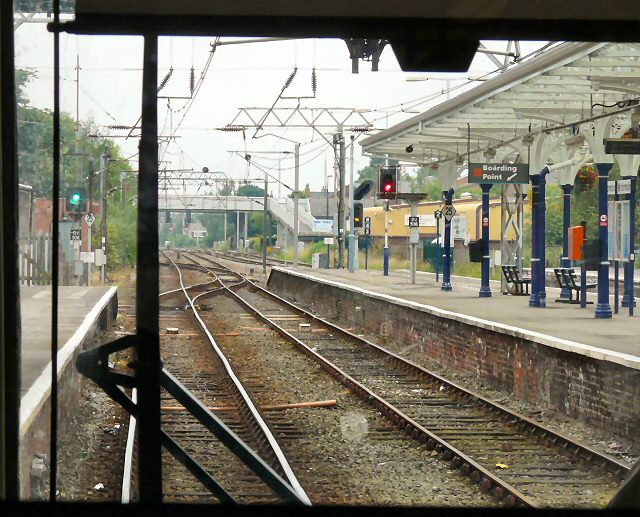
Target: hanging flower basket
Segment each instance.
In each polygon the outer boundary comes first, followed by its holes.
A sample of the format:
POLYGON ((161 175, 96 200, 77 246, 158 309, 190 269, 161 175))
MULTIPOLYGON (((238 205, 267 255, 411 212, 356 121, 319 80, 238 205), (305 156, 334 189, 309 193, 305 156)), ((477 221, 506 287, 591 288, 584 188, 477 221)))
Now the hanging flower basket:
POLYGON ((591 190, 594 186, 598 177, 598 173, 594 166, 587 165, 582 167, 579 171, 576 176, 575 183, 577 190, 584 192, 591 190))

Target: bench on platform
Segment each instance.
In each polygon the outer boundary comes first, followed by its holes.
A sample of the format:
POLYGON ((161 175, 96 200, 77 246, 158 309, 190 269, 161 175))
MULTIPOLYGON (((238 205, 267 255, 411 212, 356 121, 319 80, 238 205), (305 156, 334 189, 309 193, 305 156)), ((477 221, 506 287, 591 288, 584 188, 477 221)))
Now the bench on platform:
POLYGON ((529 286, 531 283, 531 278, 525 277, 520 277, 518 269, 515 265, 502 265, 501 268, 507 284, 513 284, 514 288, 514 295, 529 296, 529 286))
MULTIPOLYGON (((580 303, 581 284, 577 282, 578 278, 573 268, 554 268, 554 273, 561 289, 567 289, 569 292, 569 299, 561 298, 556 299, 556 302, 569 303, 576 304, 580 303), (575 290, 576 295, 575 299, 572 297, 575 290)), ((591 289, 597 287, 597 283, 586 283, 586 289, 591 289)), ((590 304, 594 302, 586 302, 590 304)))

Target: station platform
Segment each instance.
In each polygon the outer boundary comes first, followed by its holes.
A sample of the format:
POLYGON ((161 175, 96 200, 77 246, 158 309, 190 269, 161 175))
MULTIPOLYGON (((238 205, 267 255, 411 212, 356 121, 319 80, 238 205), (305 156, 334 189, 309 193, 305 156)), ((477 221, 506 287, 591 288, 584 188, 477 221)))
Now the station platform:
POLYGON ((560 296, 560 288, 547 287, 547 308, 529 307, 529 296, 503 295, 500 291, 500 281, 491 281, 492 297, 479 299, 480 279, 452 276, 453 291, 443 292, 433 273, 416 272, 416 285, 410 283, 410 270, 394 270, 386 278, 380 270, 358 270, 353 273, 340 269, 315 269, 311 271, 306 267, 295 272, 324 281, 333 282, 406 301, 416 302, 424 306, 445 311, 453 318, 468 318, 480 325, 533 337, 541 343, 598 358, 602 358, 640 369, 640 308, 634 308, 634 316, 629 317, 627 308, 620 308, 619 313, 609 320, 595 319, 594 314, 596 293, 589 293, 588 301, 595 303, 582 310, 579 305, 554 302, 560 296))
MULTIPOLYGON (((51 388, 51 364, 50 360, 52 291, 51 286, 22 286, 20 291, 21 335, 21 391, 20 414, 20 441, 21 497, 29 497, 29 470, 34 454, 48 454, 48 441, 50 410, 49 399, 51 388)), ((108 328, 118 313, 117 287, 83 287, 61 286, 59 291, 58 336, 58 388, 60 429, 64 430, 65 424, 72 419, 76 405, 81 396, 81 378, 75 367, 75 358, 94 337, 97 331, 108 328)))
MULTIPOLYGON (((273 267, 268 280, 268 287, 278 294, 318 311, 320 315, 379 336, 378 342, 401 353, 419 352, 443 365, 472 376, 519 399, 554 408, 569 416, 588 421, 599 427, 616 426, 615 431, 622 435, 637 433, 640 425, 640 309, 630 318, 625 307, 611 319, 603 320, 594 318, 594 304, 582 309, 576 304, 556 303, 560 289, 547 286, 547 308, 529 307, 529 296, 502 295, 498 280, 491 283, 492 297, 479 299, 480 279, 452 276, 453 292, 443 292, 432 273, 416 272, 416 285, 411 284, 409 270, 394 270, 386 278, 380 270, 350 272, 346 270, 273 267)), ((594 294, 588 297, 590 302, 596 299, 594 294)))

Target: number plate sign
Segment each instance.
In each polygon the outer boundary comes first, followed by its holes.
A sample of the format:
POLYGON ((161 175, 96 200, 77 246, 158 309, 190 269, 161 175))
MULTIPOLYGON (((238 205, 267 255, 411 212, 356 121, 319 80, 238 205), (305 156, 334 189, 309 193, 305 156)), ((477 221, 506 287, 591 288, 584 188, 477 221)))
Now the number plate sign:
POLYGON ((367 216, 367 217, 364 218, 364 231, 365 235, 370 235, 371 231, 371 218, 367 216))
POLYGON ((408 224, 409 228, 418 228, 419 226, 420 220, 418 216, 409 216, 408 224))
POLYGON ((70 240, 73 241, 80 241, 82 240, 81 229, 71 229, 70 232, 70 240))
POLYGON ((436 210, 434 213, 435 218, 436 220, 441 219, 443 214, 442 215, 442 210, 436 210))
POLYGON ((457 212, 453 205, 445 205, 442 210, 442 213, 445 218, 448 222, 450 222, 456 214, 457 212))
POLYGON ((88 227, 90 228, 94 222, 96 218, 94 214, 90 212, 91 213, 86 214, 84 218, 86 222, 88 227))

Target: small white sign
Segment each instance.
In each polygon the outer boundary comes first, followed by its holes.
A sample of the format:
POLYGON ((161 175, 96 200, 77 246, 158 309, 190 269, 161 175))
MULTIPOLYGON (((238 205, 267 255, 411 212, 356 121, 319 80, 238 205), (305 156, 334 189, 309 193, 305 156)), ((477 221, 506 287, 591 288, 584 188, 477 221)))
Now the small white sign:
POLYGON ((95 250, 95 262, 96 266, 101 266, 106 264, 106 256, 101 248, 95 250))
POLYGON ((614 181, 608 181, 607 184, 607 194, 610 195, 615 195, 616 186, 616 182, 614 181))
POLYGON ((626 179, 624 180, 620 180, 616 182, 617 184, 617 194, 621 195, 626 194, 630 194, 631 192, 631 181, 630 179, 626 179))
POLYGON ((422 215, 414 216, 405 215, 405 226, 413 227, 410 224, 410 217, 418 217, 418 227, 432 227, 436 226, 436 218, 432 215, 426 215, 422 215))
POLYGON ((416 228, 411 228, 410 232, 409 239, 410 244, 418 244, 420 239, 420 234, 418 229, 416 228))
POLYGON ((333 233, 333 219, 315 219, 313 222, 313 231, 318 232, 333 233))
POLYGON ((324 240, 324 244, 329 245, 333 245, 334 243, 334 238, 332 237, 325 237, 324 240))
POLYGON ((94 263, 94 252, 81 252, 80 257, 81 260, 85 263, 94 263))
POLYGON ((86 222, 88 227, 90 228, 94 222, 96 218, 94 214, 90 212, 84 216, 84 218, 86 222))

